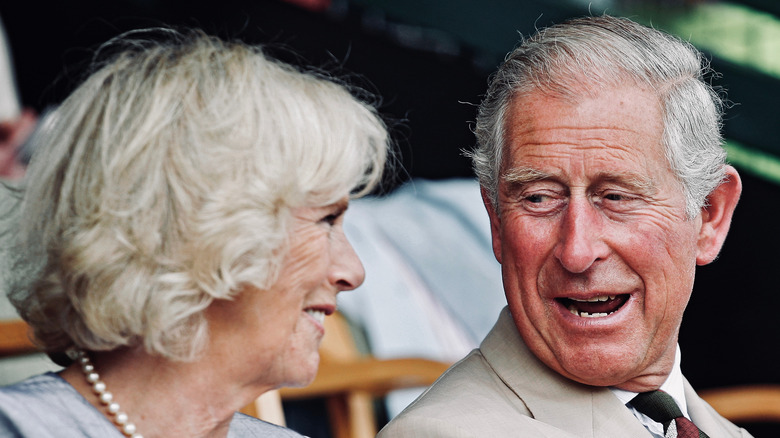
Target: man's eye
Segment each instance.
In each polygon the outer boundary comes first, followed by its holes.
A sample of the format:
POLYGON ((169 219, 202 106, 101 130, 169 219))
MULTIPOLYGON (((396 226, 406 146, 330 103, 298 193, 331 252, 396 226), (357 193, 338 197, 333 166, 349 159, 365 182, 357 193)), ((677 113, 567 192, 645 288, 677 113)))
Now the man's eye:
POLYGON ((630 194, 623 193, 617 192, 613 192, 611 193, 605 193, 601 195, 602 199, 609 201, 618 202, 625 202, 632 201, 637 199, 637 197, 630 194))
POLYGON ((522 205, 525 210, 532 213, 541 214, 551 213, 558 210, 565 202, 565 198, 558 194, 550 193, 534 193, 532 194, 528 194, 522 197, 522 205))
POLYGON ((533 194, 525 197, 525 200, 531 203, 541 203, 547 200, 549 200, 549 197, 544 195, 538 194, 533 194))

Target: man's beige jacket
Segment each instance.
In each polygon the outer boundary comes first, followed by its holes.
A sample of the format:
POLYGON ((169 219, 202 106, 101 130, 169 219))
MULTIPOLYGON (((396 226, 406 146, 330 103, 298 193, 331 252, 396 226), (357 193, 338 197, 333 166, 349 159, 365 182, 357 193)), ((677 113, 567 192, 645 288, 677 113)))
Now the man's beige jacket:
MULTIPOLYGON (((417 437, 480 437, 493 438, 516 437, 552 437, 627 438, 651 436, 625 405, 618 400, 608 388, 587 386, 565 378, 543 364, 529 351, 519 335, 508 309, 504 308, 495 326, 479 347, 444 373, 429 389, 385 427, 379 434, 378 438, 417 437)), ((737 427, 719 415, 697 395, 686 379, 685 395, 689 413, 694 423, 712 438, 731 437, 752 437, 748 432, 737 427)))

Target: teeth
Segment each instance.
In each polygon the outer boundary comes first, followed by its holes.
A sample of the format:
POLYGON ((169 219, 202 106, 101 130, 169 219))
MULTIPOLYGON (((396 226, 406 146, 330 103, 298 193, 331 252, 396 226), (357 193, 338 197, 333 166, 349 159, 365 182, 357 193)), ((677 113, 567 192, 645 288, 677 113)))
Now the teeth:
POLYGON ((590 313, 582 311, 578 311, 574 305, 570 306, 569 306, 568 310, 573 314, 580 317, 590 318, 605 317, 614 312, 604 313, 590 313))
POLYGON ((569 299, 573 301, 580 302, 604 302, 610 299, 615 299, 617 295, 605 295, 603 296, 598 296, 586 299, 568 298, 569 299))
POLYGON ((324 311, 316 310, 312 310, 310 309, 305 311, 310 315, 316 320, 321 323, 323 323, 326 315, 324 311))

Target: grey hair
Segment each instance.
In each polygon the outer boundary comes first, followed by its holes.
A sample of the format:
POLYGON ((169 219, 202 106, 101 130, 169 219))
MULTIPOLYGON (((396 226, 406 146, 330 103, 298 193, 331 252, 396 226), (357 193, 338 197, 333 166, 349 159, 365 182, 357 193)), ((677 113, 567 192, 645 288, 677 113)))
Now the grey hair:
POLYGON ((42 261, 31 281, 14 281, 10 297, 24 319, 33 327, 35 338, 52 356, 74 345, 89 350, 110 350, 123 346, 142 345, 151 353, 177 360, 193 360, 207 341, 208 328, 203 312, 214 299, 228 299, 248 285, 265 290, 275 281, 286 249, 291 208, 327 205, 347 195, 361 196, 378 185, 388 157, 388 136, 383 122, 372 105, 354 96, 349 88, 319 74, 307 73, 265 56, 261 48, 208 36, 201 31, 159 30, 126 34, 100 49, 109 59, 98 64, 96 71, 65 100, 42 136, 28 171, 22 202, 21 248, 29 248, 20 262, 42 261))
POLYGON ((722 98, 704 78, 712 71, 701 53, 688 43, 654 29, 640 25, 624 18, 600 16, 577 18, 539 31, 508 54, 505 61, 491 78, 488 90, 478 110, 475 132, 478 143, 474 150, 466 154, 472 158, 474 170, 494 209, 499 212, 498 186, 501 175, 502 153, 506 145, 506 120, 511 103, 516 97, 538 91, 565 99, 573 99, 595 93, 601 88, 635 83, 647 87, 657 94, 663 109, 664 126, 663 141, 668 161, 680 184, 686 198, 685 212, 688 218, 694 218, 706 203, 707 196, 725 179, 725 153, 720 132, 723 106, 722 98))

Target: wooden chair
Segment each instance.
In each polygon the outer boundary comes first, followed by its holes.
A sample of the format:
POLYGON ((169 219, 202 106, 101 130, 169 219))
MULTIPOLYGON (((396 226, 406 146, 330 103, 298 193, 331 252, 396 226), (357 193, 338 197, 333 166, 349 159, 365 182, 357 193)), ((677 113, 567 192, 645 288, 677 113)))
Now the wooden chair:
POLYGON ((374 400, 396 389, 429 386, 451 365, 443 362, 418 358, 411 358, 380 360, 360 353, 356 345, 348 323, 340 313, 325 318, 326 334, 320 349, 320 364, 318 374, 311 385, 301 388, 284 388, 278 391, 278 396, 265 394, 253 405, 242 411, 272 422, 280 410, 268 399, 294 400, 316 398, 325 398, 333 438, 374 438, 377 432, 377 422, 373 408, 374 400))
POLYGON ((766 422, 780 422, 780 385, 745 385, 741 386, 727 387, 700 391, 699 395, 724 417, 735 423, 766 422))
POLYGON ((14 319, 10 320, 0 320, 0 358, 15 356, 30 353, 37 351, 36 345, 32 342, 29 332, 29 326, 23 321, 19 319, 14 319))

